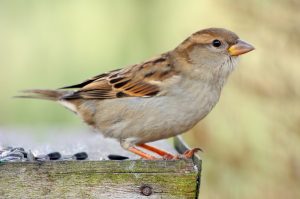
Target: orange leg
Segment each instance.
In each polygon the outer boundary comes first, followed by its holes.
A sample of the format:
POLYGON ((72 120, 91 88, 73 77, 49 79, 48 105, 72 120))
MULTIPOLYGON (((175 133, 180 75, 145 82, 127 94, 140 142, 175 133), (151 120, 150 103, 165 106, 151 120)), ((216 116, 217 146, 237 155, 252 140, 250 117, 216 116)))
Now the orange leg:
POLYGON ((128 150, 129 151, 137 155, 138 155, 143 158, 149 160, 153 160, 157 159, 157 158, 146 153, 145 153, 142 151, 134 147, 129 147, 128 150))
POLYGON ((142 144, 138 145, 138 146, 147 150, 155 153, 161 156, 165 159, 172 159, 176 158, 175 156, 167 152, 152 146, 145 144, 142 144))

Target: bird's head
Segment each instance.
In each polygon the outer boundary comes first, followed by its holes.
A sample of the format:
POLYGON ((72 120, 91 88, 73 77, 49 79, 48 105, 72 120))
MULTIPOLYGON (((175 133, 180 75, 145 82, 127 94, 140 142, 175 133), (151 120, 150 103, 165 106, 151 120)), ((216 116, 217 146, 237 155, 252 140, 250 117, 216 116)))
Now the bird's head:
POLYGON ((223 73, 227 76, 234 68, 237 62, 237 58, 241 55, 250 51, 255 50, 253 46, 240 39, 236 34, 228 30, 220 28, 209 28, 197 32, 193 34, 180 44, 175 50, 176 54, 189 64, 193 66, 195 70, 198 70, 205 74, 205 72, 213 74, 218 73, 223 73))

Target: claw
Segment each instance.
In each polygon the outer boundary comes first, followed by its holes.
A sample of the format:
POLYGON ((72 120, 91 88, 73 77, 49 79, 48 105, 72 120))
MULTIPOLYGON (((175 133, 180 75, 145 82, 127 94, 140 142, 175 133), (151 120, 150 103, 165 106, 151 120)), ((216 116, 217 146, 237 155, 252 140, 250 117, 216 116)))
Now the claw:
POLYGON ((203 150, 200 148, 193 148, 193 149, 185 151, 183 155, 187 158, 192 158, 196 152, 201 151, 203 150))
POLYGON ((185 151, 183 154, 178 155, 173 159, 189 159, 193 157, 195 153, 199 151, 204 151, 200 148, 193 148, 193 149, 185 151))

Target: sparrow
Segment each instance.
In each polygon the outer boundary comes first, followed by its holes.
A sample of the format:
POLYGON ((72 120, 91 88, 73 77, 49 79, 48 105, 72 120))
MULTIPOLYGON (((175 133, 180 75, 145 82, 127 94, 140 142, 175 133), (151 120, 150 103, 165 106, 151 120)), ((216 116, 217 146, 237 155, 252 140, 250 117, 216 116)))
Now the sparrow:
MULTIPOLYGON (((149 151, 164 159, 178 159, 180 155, 175 155, 147 144, 149 142, 172 137, 184 133, 193 127, 209 113, 219 100, 222 89, 230 73, 234 70, 239 56, 255 49, 253 46, 240 39, 234 32, 220 28, 207 28, 194 33, 186 39, 174 49, 147 61, 120 69, 110 71, 93 77, 81 83, 54 90, 33 89, 24 91, 23 98, 36 98, 56 101, 82 118, 85 123, 91 126, 106 137, 116 138, 123 148, 145 159, 153 160, 159 158, 146 152, 149 151)), ((198 148, 187 151, 183 154, 183 158, 191 158, 198 148)))

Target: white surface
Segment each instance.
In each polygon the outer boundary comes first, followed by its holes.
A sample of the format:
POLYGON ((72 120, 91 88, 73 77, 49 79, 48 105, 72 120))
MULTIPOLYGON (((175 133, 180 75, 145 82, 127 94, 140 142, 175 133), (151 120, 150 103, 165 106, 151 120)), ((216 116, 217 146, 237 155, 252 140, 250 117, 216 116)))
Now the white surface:
MULTIPOLYGON (((6 146, 19 147, 23 147, 26 151, 31 150, 34 155, 43 155, 48 153, 57 151, 64 155, 71 155, 80 152, 86 152, 89 156, 88 160, 99 160, 108 159, 106 155, 112 154, 121 155, 129 157, 132 159, 139 159, 139 157, 132 154, 122 149, 120 145, 116 140, 108 138, 104 138, 101 134, 93 132, 88 129, 57 128, 45 129, 40 130, 36 129, 22 129, 4 128, 0 128, 0 148, 6 146)), ((172 147, 172 143, 166 140, 163 140, 155 142, 149 144, 170 152, 176 154, 176 150, 172 147)))

